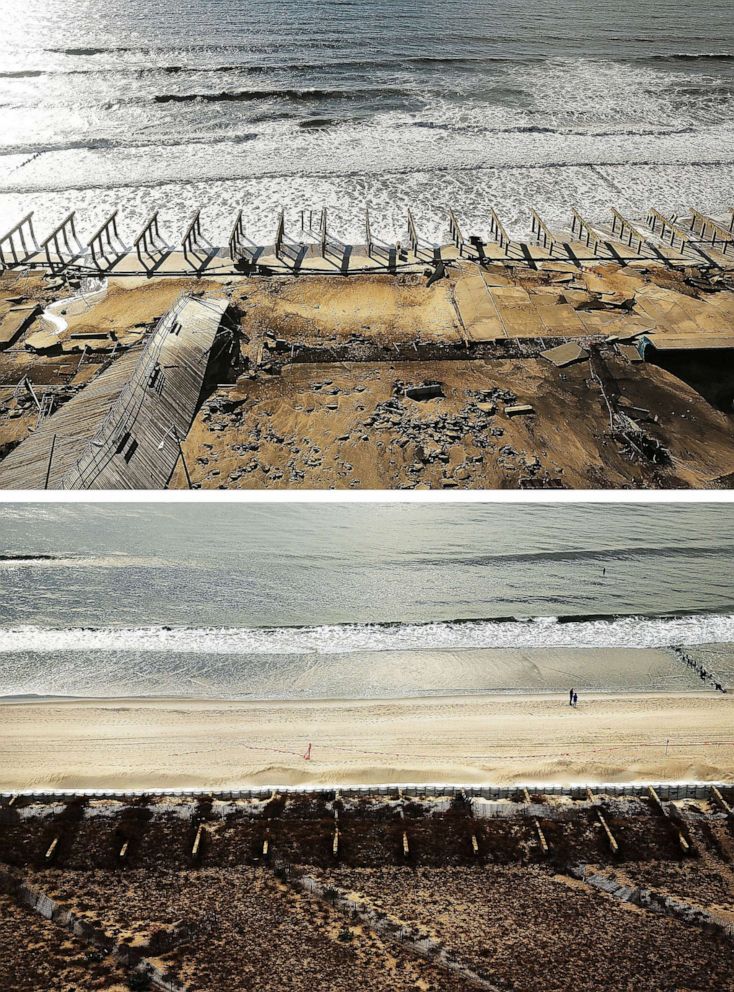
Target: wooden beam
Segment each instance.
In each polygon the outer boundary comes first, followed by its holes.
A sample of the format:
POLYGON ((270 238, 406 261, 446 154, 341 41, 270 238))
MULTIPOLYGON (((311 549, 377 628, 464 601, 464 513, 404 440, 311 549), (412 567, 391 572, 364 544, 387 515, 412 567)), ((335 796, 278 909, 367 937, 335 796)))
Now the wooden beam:
MULTIPOLYGON (((404 828, 402 832, 402 842, 403 856, 408 857, 410 853, 409 842, 407 832, 404 828)), ((399 810, 399 817, 404 827, 405 827, 405 814, 403 806, 399 810)), ((401 803, 404 803, 404 798, 402 789, 398 788, 398 797, 401 803)))
POLYGON ((599 821, 606 835, 610 848, 615 855, 619 852, 619 846, 610 829, 600 809, 597 809, 597 813, 599 821))
POLYGON ((683 853, 688 853, 690 849, 690 845, 680 830, 674 827, 674 831, 677 837, 678 843, 683 853))
POLYGON ((274 251, 275 257, 279 259, 285 234, 284 223, 284 210, 281 209, 278 220, 275 239, 274 251))
MULTIPOLYGON (((547 854, 549 850, 549 846, 537 817, 532 817, 532 821, 537 834, 540 847, 543 854, 547 854)), ((528 805, 533 804, 527 787, 522 787, 520 793, 522 797, 522 801, 528 805)))
POLYGON ((711 795, 718 806, 730 816, 734 816, 734 810, 730 804, 725 800, 719 789, 715 786, 711 786, 711 795))
POLYGON ((197 858, 200 851, 202 842, 205 835, 205 830, 203 824, 199 824, 196 834, 191 853, 192 858, 197 858))
POLYGON ((243 240, 245 235, 245 231, 243 221, 243 211, 240 209, 237 214, 228 241, 231 258, 234 262, 239 255, 243 244, 243 240))
POLYGON ((407 210, 407 217, 408 237, 410 245, 414 255, 417 255, 419 238, 412 213, 409 207, 407 210))
POLYGON ((677 825, 672 821, 669 813, 662 803, 656 791, 652 786, 648 786, 648 794, 653 804, 661 814, 669 823, 679 845, 683 853, 688 853, 690 849, 690 845, 677 825))
POLYGON ((666 818, 668 818, 668 812, 664 807, 654 787, 650 785, 648 788, 648 794, 653 804, 662 815, 666 818))
POLYGON ((591 789, 587 788, 587 798, 593 805, 600 823, 604 831, 611 849, 614 854, 619 853, 619 846, 611 831, 601 810, 601 809, 594 796, 591 789))
POLYGON ((549 846, 546 839, 538 819, 534 818, 533 820, 538 837, 539 843, 542 853, 547 855, 549 851, 549 846))

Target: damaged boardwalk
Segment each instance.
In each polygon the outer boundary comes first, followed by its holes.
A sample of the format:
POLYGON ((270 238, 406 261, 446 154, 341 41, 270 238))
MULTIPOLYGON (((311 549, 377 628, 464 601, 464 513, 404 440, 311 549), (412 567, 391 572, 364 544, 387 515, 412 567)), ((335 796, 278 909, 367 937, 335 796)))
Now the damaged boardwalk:
POLYGON ((593 222, 574 210, 566 229, 553 228, 533 210, 531 240, 516 241, 492 209, 482 237, 468 235, 458 214, 449 210, 443 243, 431 243, 412 212, 406 217, 405 240, 392 243, 366 212, 363 245, 348 245, 337 238, 326 212, 304 212, 292 225, 281 213, 270 246, 252 242, 240 211, 225 249, 208 240, 199 210, 189 220, 178 245, 169 241, 158 213, 151 214, 132 245, 124 242, 116 213, 85 243, 73 218, 39 251, 30 214, 0 241, 3 261, 0 331, 8 327, 0 362, 0 487, 9 488, 457 488, 720 488, 734 484, 734 386, 730 360, 734 347, 734 256, 727 226, 696 211, 673 218, 653 209, 639 222, 613 210, 608 224, 593 222), (212 357, 222 356, 217 379, 207 373, 212 357), (216 328, 224 319, 228 327, 212 351, 216 328), (178 321, 174 303, 189 298, 178 321))
POLYGON ((186 435, 199 404, 206 375, 219 347, 226 348, 227 340, 219 341, 217 337, 228 301, 184 297, 160 320, 142 351, 132 348, 56 414, 43 421, 39 429, 11 453, 0 465, 0 489, 141 489, 165 487, 180 456, 180 442, 186 435))

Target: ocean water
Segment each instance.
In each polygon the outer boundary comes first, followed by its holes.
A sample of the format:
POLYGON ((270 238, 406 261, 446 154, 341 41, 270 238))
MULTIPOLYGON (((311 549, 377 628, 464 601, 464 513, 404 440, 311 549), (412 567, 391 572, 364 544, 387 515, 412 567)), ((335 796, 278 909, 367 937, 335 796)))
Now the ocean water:
POLYGON ((446 234, 445 207, 453 205, 469 233, 487 234, 487 207, 494 205, 515 235, 527 231, 530 204, 554 223, 567 222, 571 205, 578 205, 594 220, 606 219, 610 204, 637 215, 653 204, 676 211, 692 204, 714 213, 729 206, 734 185, 734 7, 729 0, 614 0, 442 0, 410 5, 398 0, 192 0, 184 5, 168 0, 0 0, 0 224, 8 224, 33 207, 42 233, 68 209, 78 208, 80 233, 87 234, 116 206, 121 206, 123 233, 129 237, 151 207, 161 207, 163 233, 174 242, 194 207, 204 206, 204 232, 222 244, 238 208, 244 208, 251 237, 272 242, 278 209, 284 207, 294 234, 299 210, 329 207, 334 231, 347 240, 363 240, 363 207, 369 205, 375 231, 387 238, 405 237, 405 209, 411 205, 421 235, 441 240, 446 234))
MULTIPOLYGON (((718 651, 717 669, 729 664, 734 633, 734 508, 724 504, 454 504, 206 504, 3 505, 0 509, 0 695, 173 696, 274 698, 395 695, 481 691, 503 682, 502 671, 480 654, 485 648, 544 649, 557 654, 567 648, 658 648, 678 644, 718 651)), ((630 674, 630 685, 644 688, 646 673, 630 674)), ((594 684, 605 685, 605 672, 598 671, 594 684)))

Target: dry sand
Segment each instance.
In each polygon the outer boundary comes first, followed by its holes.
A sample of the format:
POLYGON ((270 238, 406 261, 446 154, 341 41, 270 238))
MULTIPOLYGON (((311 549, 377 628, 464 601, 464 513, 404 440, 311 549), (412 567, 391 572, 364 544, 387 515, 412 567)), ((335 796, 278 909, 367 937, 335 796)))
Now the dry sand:
POLYGON ((8 790, 54 788, 231 788, 252 785, 455 782, 459 783, 531 781, 568 783, 649 780, 731 779, 734 768, 734 696, 711 693, 582 696, 577 710, 569 708, 567 695, 483 696, 366 701, 258 702, 139 700, 6 703, 0 709, 0 788, 8 790), (311 761, 303 760, 309 741, 313 744, 311 761))
MULTIPOLYGON (((217 391, 199 411, 183 446, 189 472, 195 487, 256 489, 513 488, 533 486, 575 488, 649 488, 710 487, 714 478, 734 472, 731 418, 713 407, 681 380, 654 365, 633 365, 611 355, 606 363, 627 405, 654 411, 659 421, 648 426, 670 452, 671 463, 663 465, 631 458, 609 438, 609 414, 598 391, 590 387, 588 361, 562 370, 539 358, 450 361, 394 361, 289 365, 278 376, 265 376, 217 391), (439 381, 445 396, 427 401, 399 398, 394 408, 396 384, 418 385, 439 381), (498 402, 495 414, 484 413, 476 404, 496 390, 517 397, 510 403, 498 402), (509 417, 504 406, 531 403, 534 415, 509 417)), ((188 484, 180 462, 169 486, 182 489, 188 484)))

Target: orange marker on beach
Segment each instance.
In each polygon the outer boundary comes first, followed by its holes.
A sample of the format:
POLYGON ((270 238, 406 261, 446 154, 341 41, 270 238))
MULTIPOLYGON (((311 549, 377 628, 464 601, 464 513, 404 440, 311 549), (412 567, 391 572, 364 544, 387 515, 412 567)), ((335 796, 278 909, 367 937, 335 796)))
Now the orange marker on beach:
POLYGON ((307 750, 305 754, 304 755, 304 760, 310 760, 311 756, 311 752, 312 746, 311 742, 309 742, 307 750))

